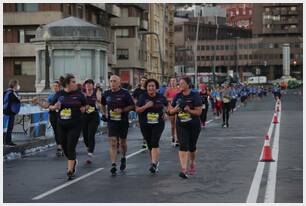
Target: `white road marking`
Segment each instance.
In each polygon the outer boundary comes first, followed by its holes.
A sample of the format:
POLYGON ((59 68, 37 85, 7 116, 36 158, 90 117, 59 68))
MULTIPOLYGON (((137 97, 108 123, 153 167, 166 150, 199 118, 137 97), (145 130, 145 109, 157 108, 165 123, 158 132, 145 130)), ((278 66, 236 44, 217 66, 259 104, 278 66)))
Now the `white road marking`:
MULTIPOLYGON (((33 198, 31 199, 34 200, 39 200, 56 192, 77 182, 99 172, 103 170, 105 168, 99 168, 82 176, 66 183, 52 189, 44 193, 33 198)), ((127 158, 127 159, 132 157, 146 150, 147 149, 142 149, 140 150, 135 152, 125 157, 127 158)))
POLYGON ((212 119, 207 121, 206 120, 206 124, 208 124, 214 120, 212 119))
POLYGON ((44 193, 33 198, 31 199, 34 200, 39 200, 62 189, 75 183, 92 175, 103 170, 105 168, 99 168, 82 176, 66 183, 52 189, 44 193))
POLYGON ((276 162, 271 163, 270 165, 267 182, 265 197, 264 202, 267 203, 274 203, 275 201, 275 191, 276 187, 277 167, 279 150, 279 140, 280 132, 281 112, 281 104, 280 106, 280 110, 278 120, 279 122, 276 126, 274 137, 272 152, 272 156, 275 161, 276 162))
MULTIPOLYGON (((260 162, 261 159, 263 154, 263 147, 260 155, 258 164, 253 178, 252 182, 247 198, 246 202, 249 203, 256 203, 258 196, 260 186, 264 169, 265 163, 266 162, 260 162)), ((271 142, 271 135, 274 127, 273 118, 272 119, 268 132, 269 137, 271 142)))

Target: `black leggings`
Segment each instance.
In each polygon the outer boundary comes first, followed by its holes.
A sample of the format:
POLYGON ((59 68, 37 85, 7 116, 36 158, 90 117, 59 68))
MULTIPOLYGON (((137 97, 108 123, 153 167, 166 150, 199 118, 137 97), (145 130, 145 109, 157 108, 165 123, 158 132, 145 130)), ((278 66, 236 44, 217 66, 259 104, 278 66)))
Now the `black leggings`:
POLYGON ((60 145, 61 144, 60 137, 58 129, 57 121, 58 117, 56 113, 49 113, 49 120, 53 129, 54 133, 55 140, 57 145, 60 145))
POLYGON ((65 155, 68 159, 69 160, 75 160, 76 158, 76 148, 80 135, 82 127, 78 125, 77 126, 69 127, 64 126, 60 124, 58 124, 59 133, 61 137, 61 144, 65 155))
POLYGON ((141 123, 140 126, 141 131, 147 143, 149 151, 150 150, 152 150, 152 148, 159 148, 159 141, 165 126, 165 123, 163 122, 161 122, 157 124, 153 124, 141 123))
POLYGON ((236 106, 237 99, 233 99, 229 102, 231 102, 231 110, 233 110, 237 107, 236 106))
POLYGON ((196 150, 196 146, 197 142, 201 129, 200 120, 190 120, 193 122, 188 123, 184 123, 187 125, 182 125, 179 123, 176 124, 177 134, 178 139, 180 144, 180 151, 182 151, 187 152, 187 151, 191 152, 195 152, 196 150))
POLYGON ((84 115, 83 128, 82 130, 83 134, 84 142, 87 148, 89 153, 93 153, 95 148, 95 135, 99 125, 99 114, 96 112, 92 113, 94 114, 86 114, 84 115))
POLYGON ((208 105, 205 105, 205 109, 202 109, 202 112, 200 117, 201 121, 201 123, 205 123, 207 118, 208 105))
POLYGON ((231 107, 230 103, 222 103, 223 117, 223 124, 228 124, 229 118, 229 113, 231 109, 231 107))

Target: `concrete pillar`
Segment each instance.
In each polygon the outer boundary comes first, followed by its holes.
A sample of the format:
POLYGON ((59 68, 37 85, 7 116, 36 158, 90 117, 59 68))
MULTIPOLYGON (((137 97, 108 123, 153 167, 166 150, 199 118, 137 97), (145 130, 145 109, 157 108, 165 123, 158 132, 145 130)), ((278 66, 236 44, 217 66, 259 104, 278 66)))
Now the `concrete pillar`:
POLYGON ((92 78, 96 79, 95 80, 95 83, 100 83, 100 67, 101 69, 100 63, 101 65, 100 60, 100 51, 99 49, 95 49, 95 68, 94 77, 92 73, 92 78))
POLYGON ((52 84, 54 80, 54 65, 53 67, 54 63, 54 59, 53 56, 54 56, 53 54, 54 50, 52 49, 50 50, 49 51, 50 60, 49 71, 49 75, 50 83, 52 84))
POLYGON ((274 80, 274 75, 275 77, 274 72, 274 68, 275 67, 271 66, 269 68, 269 78, 267 79, 272 80, 274 80))
POLYGON ((104 72, 105 87, 107 84, 107 86, 109 85, 108 78, 108 73, 109 69, 108 64, 108 55, 106 51, 102 53, 104 53, 104 69, 105 67, 104 72))
POLYGON ((35 55, 36 71, 36 76, 35 83, 37 88, 37 84, 39 84, 41 79, 41 69, 43 68, 40 68, 40 61, 41 61, 39 57, 40 57, 40 50, 36 50, 35 55))
POLYGON ((288 43, 286 43, 284 44, 283 45, 282 49, 283 53, 283 76, 290 76, 290 45, 288 43))
POLYGON ((80 52, 81 52, 80 48, 75 48, 75 61, 76 71, 75 73, 77 82, 80 82, 81 80, 81 78, 79 74, 81 73, 81 69, 80 65, 81 59, 80 52))

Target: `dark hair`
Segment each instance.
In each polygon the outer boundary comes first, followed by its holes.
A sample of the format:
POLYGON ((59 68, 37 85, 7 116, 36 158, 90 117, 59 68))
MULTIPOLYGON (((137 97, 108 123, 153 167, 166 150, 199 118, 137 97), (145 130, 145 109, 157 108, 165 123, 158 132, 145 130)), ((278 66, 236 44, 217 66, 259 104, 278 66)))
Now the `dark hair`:
POLYGON ((190 88, 192 83, 190 78, 186 76, 187 77, 183 77, 179 80, 184 80, 189 86, 190 88))
POLYGON ((62 85, 64 87, 65 87, 70 83, 71 79, 75 78, 76 77, 72 74, 65 74, 67 75, 63 78, 62 85))
POLYGON ((159 83, 156 79, 150 78, 151 79, 147 79, 144 86, 147 90, 147 86, 150 82, 154 82, 157 90, 158 88, 159 90, 159 83))
POLYGON ((10 80, 8 85, 9 87, 9 88, 13 89, 15 86, 19 84, 19 81, 15 79, 11 79, 13 80, 10 80))
POLYGON ((140 79, 147 79, 145 80, 149 79, 145 76, 142 76, 140 79))
POLYGON ((88 83, 95 85, 94 80, 92 79, 87 79, 86 81, 85 79, 84 85, 88 83))
POLYGON ((54 83, 52 84, 59 84, 60 86, 60 81, 56 80, 52 82, 54 83))

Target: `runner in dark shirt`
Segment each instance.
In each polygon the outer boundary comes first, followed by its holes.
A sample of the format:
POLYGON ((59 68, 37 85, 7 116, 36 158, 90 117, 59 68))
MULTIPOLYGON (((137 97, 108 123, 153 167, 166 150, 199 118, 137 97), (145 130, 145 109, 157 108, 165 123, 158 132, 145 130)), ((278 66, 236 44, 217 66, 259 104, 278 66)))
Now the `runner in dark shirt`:
POLYGON ((182 170, 179 174, 180 178, 187 179, 188 155, 189 154, 190 159, 190 163, 189 174, 192 175, 195 173, 195 162, 196 146, 197 142, 201 129, 200 121, 200 117, 202 110, 202 103, 198 92, 194 92, 190 90, 191 81, 189 77, 185 77, 180 80, 179 85, 180 83, 181 92, 176 95, 173 100, 171 106, 169 113, 177 115, 176 125, 178 138, 180 145, 179 157, 180 159, 182 170))
POLYGON ((120 88, 120 78, 114 74, 110 79, 110 85, 111 89, 104 92, 102 99, 102 112, 107 120, 108 124, 108 135, 110 139, 110 157, 112 162, 112 166, 111 171, 112 175, 115 176, 117 172, 116 163, 116 148, 118 140, 117 141, 118 136, 120 140, 121 151, 122 155, 120 169, 121 171, 125 170, 126 166, 126 158, 127 146, 126 141, 128 130, 129 124, 128 119, 128 115, 129 111, 133 110, 135 106, 132 98, 128 91, 120 88))
POLYGON ((145 84, 145 88, 147 89, 147 93, 142 94, 137 102, 136 107, 136 111, 141 114, 143 118, 141 119, 140 128, 143 135, 146 140, 150 152, 151 162, 151 166, 149 170, 151 173, 155 173, 158 171, 159 159, 159 142, 160 138, 165 126, 164 118, 164 114, 166 110, 168 105, 168 101, 163 95, 158 93, 157 91, 159 87, 159 83, 154 79, 148 79, 145 84))
POLYGON ((64 153, 68 160, 67 175, 69 180, 73 178, 75 175, 77 163, 76 156, 76 146, 81 133, 83 117, 83 113, 85 112, 86 100, 84 94, 78 90, 75 78, 72 74, 67 74, 63 82, 64 89, 56 93, 48 109, 54 110, 58 110, 58 124, 59 134, 61 138, 61 143, 64 153))

